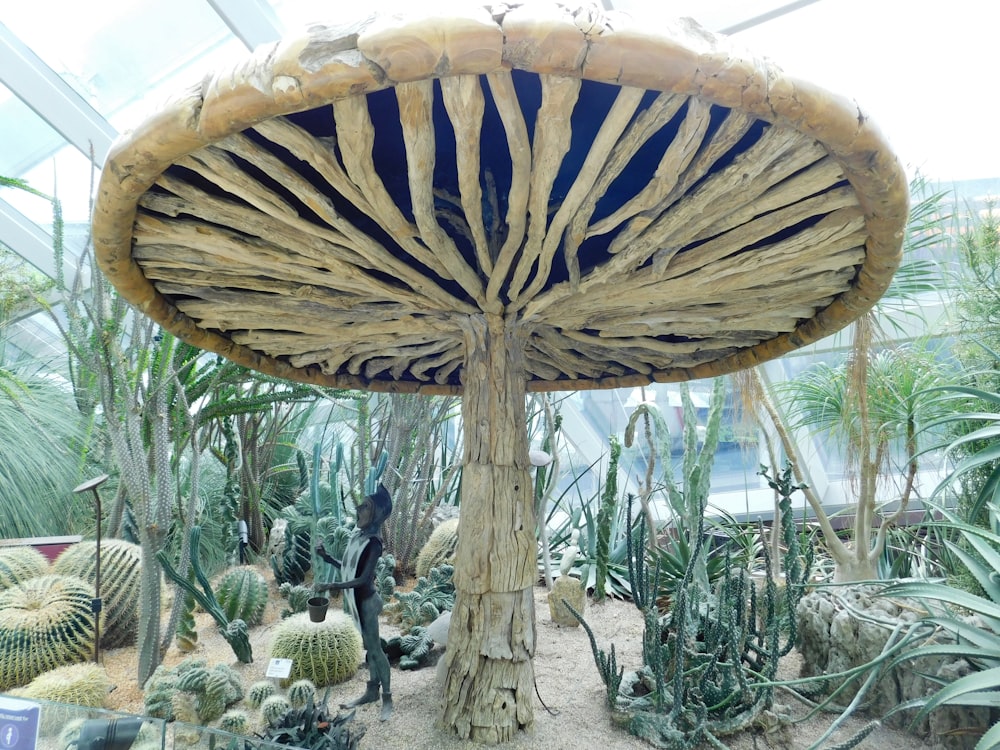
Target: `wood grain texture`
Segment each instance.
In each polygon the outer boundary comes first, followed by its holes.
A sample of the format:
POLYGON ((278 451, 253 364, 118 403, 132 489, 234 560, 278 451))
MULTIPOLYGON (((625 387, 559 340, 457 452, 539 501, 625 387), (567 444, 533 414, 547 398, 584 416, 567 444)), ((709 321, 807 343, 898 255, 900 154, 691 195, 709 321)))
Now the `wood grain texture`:
POLYGON ((388 358, 360 342, 348 357, 318 355, 349 346, 342 334, 364 332, 351 326, 317 347, 312 297, 331 320, 364 304, 406 307, 400 321, 432 316, 517 313, 523 322, 528 390, 615 386, 623 380, 668 381, 723 374, 782 354, 840 329, 876 302, 898 264, 907 200, 905 176, 877 129, 855 104, 786 74, 765 59, 745 56, 688 20, 653 27, 595 7, 515 3, 487 8, 367 16, 311 27, 308 33, 267 47, 179 96, 115 145, 101 179, 93 226, 98 262, 128 300, 189 342, 277 375, 325 385, 419 392, 462 392, 461 330, 437 328, 419 347, 400 347, 388 358), (259 300, 215 311, 217 287, 259 300), (263 319, 266 294, 278 296, 282 326, 272 332, 263 319), (735 311, 731 300, 753 298, 753 310, 735 311), (719 341, 712 341, 712 310, 719 325, 719 341), (668 354, 697 348, 698 358, 668 354), (608 343, 578 349, 582 340, 608 343), (292 345, 297 324, 304 338, 292 345))

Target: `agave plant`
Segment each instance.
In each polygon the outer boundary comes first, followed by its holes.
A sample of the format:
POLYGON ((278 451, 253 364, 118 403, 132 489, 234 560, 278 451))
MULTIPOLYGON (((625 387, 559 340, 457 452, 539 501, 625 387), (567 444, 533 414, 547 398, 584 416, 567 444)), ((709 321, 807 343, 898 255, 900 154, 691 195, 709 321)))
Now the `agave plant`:
MULTIPOLYGON (((963 658, 977 670, 943 687, 927 699, 903 705, 900 709, 920 707, 914 722, 921 720, 937 707, 948 704, 995 707, 1000 686, 1000 506, 990 503, 987 507, 991 529, 965 523, 952 511, 940 509, 943 521, 928 523, 928 527, 947 528, 958 532, 963 543, 945 539, 944 544, 962 563, 982 588, 984 595, 980 596, 945 583, 921 581, 908 581, 889 586, 882 594, 920 600, 927 606, 927 613, 923 620, 927 625, 941 629, 953 636, 953 643, 932 643, 907 651, 896 659, 893 666, 922 657, 963 658)), ((996 723, 984 733, 975 750, 983 750, 1000 746, 1000 723, 996 723)))

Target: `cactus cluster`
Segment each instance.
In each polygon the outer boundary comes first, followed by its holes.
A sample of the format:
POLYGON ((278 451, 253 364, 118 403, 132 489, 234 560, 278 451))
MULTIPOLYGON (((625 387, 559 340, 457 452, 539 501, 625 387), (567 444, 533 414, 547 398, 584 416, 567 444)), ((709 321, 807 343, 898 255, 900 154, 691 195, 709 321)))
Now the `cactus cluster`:
POLYGON ((271 643, 271 658, 287 658, 292 660, 292 667, 289 679, 282 681, 282 688, 297 680, 307 679, 319 687, 341 683, 355 674, 362 659, 362 641, 352 619, 341 611, 331 611, 322 623, 311 622, 306 614, 296 614, 285 619, 275 629, 271 643))
POLYGON ((430 570, 427 576, 419 578, 415 587, 409 592, 395 592, 395 598, 390 608, 390 613, 398 617, 402 632, 407 633, 416 626, 426 626, 435 620, 444 612, 453 609, 455 598, 455 588, 452 580, 454 569, 452 565, 444 564, 430 570))
POLYGON ((428 577, 431 569, 447 564, 453 564, 458 538, 458 531, 459 519, 455 518, 445 521, 433 531, 428 540, 420 550, 415 566, 416 577, 428 577))
POLYGON ((172 669, 160 664, 145 685, 145 714, 170 721, 175 719, 189 723, 207 724, 221 717, 229 707, 243 699, 243 689, 240 675, 231 667, 222 663, 209 668, 203 660, 188 658, 172 669))
MULTIPOLYGON (((115 648, 134 644, 137 636, 140 588, 141 550, 138 545, 119 539, 106 539, 101 541, 101 593, 103 612, 101 635, 101 646, 105 648, 115 648)), ((52 573, 80 577, 92 585, 96 586, 96 541, 83 541, 67 547, 52 564, 52 573)))
POLYGON ((268 586, 264 577, 253 566, 240 566, 229 569, 221 576, 215 589, 216 598, 228 620, 242 619, 251 627, 262 623, 268 596, 268 586))
POLYGON ((86 661, 93 656, 95 629, 91 605, 94 594, 93 588, 84 580, 69 576, 50 574, 27 580, 0 593, 0 691, 27 684, 41 674, 55 668, 86 661))
POLYGON ((265 700, 275 694, 276 689, 273 683, 269 681, 263 680, 254 683, 247 689, 246 699, 247 704, 252 708, 259 709, 265 700))
POLYGON ((33 547, 27 546, 0 548, 0 590, 5 590, 24 581, 44 575, 48 570, 49 564, 45 555, 33 547))

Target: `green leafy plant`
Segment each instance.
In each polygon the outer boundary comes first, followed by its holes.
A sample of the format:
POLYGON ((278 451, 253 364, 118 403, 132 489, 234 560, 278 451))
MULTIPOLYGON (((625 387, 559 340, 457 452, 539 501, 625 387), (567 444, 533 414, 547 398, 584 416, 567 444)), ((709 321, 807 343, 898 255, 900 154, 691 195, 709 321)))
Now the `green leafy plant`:
MULTIPOLYGON (((939 706, 952 705, 993 708, 1000 688, 1000 506, 990 502, 986 507, 991 523, 989 529, 963 522, 956 513, 943 508, 939 509, 945 520, 927 525, 942 527, 958 533, 961 541, 944 540, 944 544, 966 567, 984 592, 981 596, 944 583, 921 581, 906 581, 889 586, 883 592, 883 596, 916 599, 928 606, 923 621, 932 630, 941 630, 951 635, 950 643, 933 640, 928 644, 907 651, 897 657, 892 666, 903 665, 923 657, 964 658, 976 670, 943 687, 929 698, 904 705, 901 709, 918 708, 912 722, 918 722, 939 706)), ((1000 723, 993 723, 983 734, 976 746, 977 750, 986 750, 1000 745, 1000 723)))

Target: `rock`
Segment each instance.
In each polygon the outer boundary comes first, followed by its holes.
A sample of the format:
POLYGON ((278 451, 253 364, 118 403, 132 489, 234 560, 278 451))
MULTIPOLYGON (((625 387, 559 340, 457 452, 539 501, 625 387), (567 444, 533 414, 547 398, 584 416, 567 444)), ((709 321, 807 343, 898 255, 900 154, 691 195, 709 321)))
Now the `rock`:
MULTIPOLYGON (((805 677, 844 672, 872 661, 881 655, 896 622, 909 623, 919 619, 920 606, 904 607, 895 601, 878 595, 881 585, 858 585, 818 589, 805 595, 796 609, 798 633, 797 647, 802 657, 801 676, 805 677)), ((958 658, 926 657, 907 662, 892 670, 884 671, 866 695, 868 714, 883 717, 902 703, 932 695, 944 684, 948 684, 969 671, 969 665, 958 658), (938 677, 940 683, 924 676, 938 677)), ((935 747, 950 750, 970 750, 976 743, 978 735, 968 729, 988 727, 991 722, 989 708, 972 708, 957 706, 940 706, 912 729, 917 735, 927 738, 935 747)), ((898 712, 885 720, 890 726, 907 728, 915 711, 898 712)), ((852 699, 865 680, 863 676, 849 683, 836 700, 845 703, 852 699)))
POLYGON ((559 626, 574 627, 578 626, 579 622, 563 603, 564 600, 579 613, 583 615, 586 605, 586 592, 578 579, 567 576, 563 576, 555 580, 552 590, 548 595, 548 600, 551 618, 554 623, 559 626))
POLYGON ((446 648, 448 637, 448 632, 450 627, 451 611, 447 610, 440 615, 427 626, 427 634, 436 643, 446 648))

